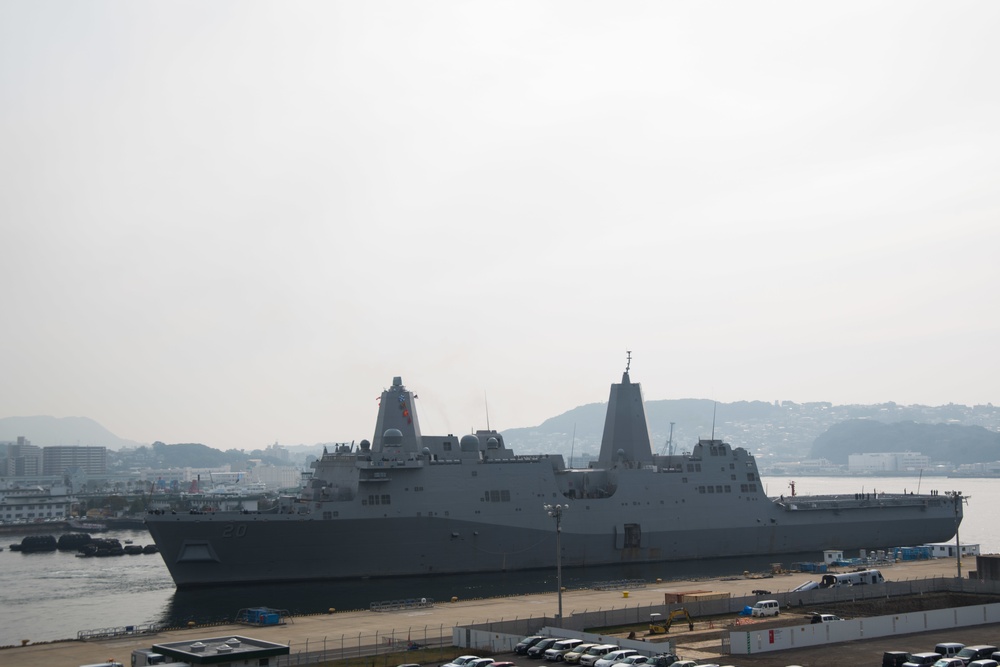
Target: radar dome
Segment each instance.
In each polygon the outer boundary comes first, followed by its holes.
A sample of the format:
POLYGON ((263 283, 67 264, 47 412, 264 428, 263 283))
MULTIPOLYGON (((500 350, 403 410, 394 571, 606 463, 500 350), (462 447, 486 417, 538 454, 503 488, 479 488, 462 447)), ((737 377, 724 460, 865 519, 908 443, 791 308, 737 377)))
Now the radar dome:
POLYGON ((367 452, 370 450, 371 446, 370 442, 366 439, 363 439, 360 443, 360 448, 363 452, 367 452))
POLYGON ((386 430, 383 435, 383 444, 390 446, 399 446, 402 444, 403 436, 399 429, 392 428, 386 430))
POLYGON ((492 436, 487 439, 487 449, 495 449, 499 448, 499 442, 497 438, 492 436))
POLYGON ((461 438, 460 445, 461 452, 471 452, 478 451, 480 442, 478 437, 474 434, 467 434, 461 438))

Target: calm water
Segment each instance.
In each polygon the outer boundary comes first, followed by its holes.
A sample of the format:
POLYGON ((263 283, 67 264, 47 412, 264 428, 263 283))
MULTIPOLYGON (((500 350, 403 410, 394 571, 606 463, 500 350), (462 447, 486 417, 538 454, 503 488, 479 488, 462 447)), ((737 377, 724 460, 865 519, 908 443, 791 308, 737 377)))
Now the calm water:
MULTIPOLYGON (((493 575, 423 577, 314 584, 253 586, 177 592, 159 554, 99 558, 76 558, 73 553, 24 554, 7 550, 8 544, 21 542, 22 534, 0 534, 0 617, 0 645, 19 644, 23 638, 34 642, 75 637, 79 630, 150 623, 178 626, 193 620, 198 623, 232 619, 241 608, 267 606, 306 614, 330 609, 366 609, 371 602, 412 597, 426 597, 442 600, 457 596, 463 599, 553 590, 555 572, 502 573, 493 575)), ((581 587, 595 581, 619 579, 675 579, 766 570, 775 557, 762 557, 638 566, 621 566, 563 570, 564 586, 581 587)), ((1000 536, 989 513, 1000 498, 1000 480, 923 478, 919 483, 921 492, 959 490, 970 497, 961 529, 962 543, 979 543, 983 552, 1000 552, 1000 536)), ((881 491, 894 492, 917 491, 918 478, 796 477, 798 495, 881 491)), ((99 535, 144 544, 152 542, 144 531, 114 531, 99 535)), ((789 477, 773 477, 764 479, 769 495, 789 494, 789 477)), ((783 561, 819 560, 820 553, 781 557, 783 561)))

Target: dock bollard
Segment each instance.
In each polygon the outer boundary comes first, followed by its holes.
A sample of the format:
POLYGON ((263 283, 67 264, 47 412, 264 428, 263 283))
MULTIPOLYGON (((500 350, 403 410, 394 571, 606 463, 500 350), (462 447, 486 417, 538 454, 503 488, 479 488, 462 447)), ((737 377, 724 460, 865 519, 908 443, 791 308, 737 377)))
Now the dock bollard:
POLYGON ((623 591, 622 596, 623 594, 623 598, 628 598, 629 596, 629 592, 627 591, 623 591))

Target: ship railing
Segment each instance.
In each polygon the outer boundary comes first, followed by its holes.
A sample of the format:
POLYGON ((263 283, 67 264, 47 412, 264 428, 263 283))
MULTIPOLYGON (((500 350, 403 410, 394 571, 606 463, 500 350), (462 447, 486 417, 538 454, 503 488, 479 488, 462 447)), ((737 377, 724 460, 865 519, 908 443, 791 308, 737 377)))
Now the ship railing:
POLYGON ((78 639, 82 641, 148 634, 155 634, 162 631, 162 625, 154 623, 141 624, 94 629, 81 630, 77 633, 78 639))
POLYGON ((841 508, 880 507, 914 507, 925 506, 929 503, 927 496, 919 496, 879 494, 866 494, 857 494, 857 497, 805 496, 786 496, 770 499, 776 504, 783 506, 786 511, 817 510, 825 510, 841 508))

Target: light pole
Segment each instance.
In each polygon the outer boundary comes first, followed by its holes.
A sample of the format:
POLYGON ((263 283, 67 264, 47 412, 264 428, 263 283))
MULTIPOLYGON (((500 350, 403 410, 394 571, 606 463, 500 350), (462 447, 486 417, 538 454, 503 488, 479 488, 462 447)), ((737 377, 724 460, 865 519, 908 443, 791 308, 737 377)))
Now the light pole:
POLYGON ((561 566, 561 520, 563 512, 568 510, 568 504, 563 505, 561 504, 547 504, 543 506, 549 516, 555 519, 556 529, 556 547, 557 581, 558 613, 557 618, 561 623, 562 617, 562 589, 561 566))
POLYGON ((956 551, 957 573, 958 578, 962 578, 961 561, 962 556, 961 549, 961 545, 959 535, 959 512, 962 504, 965 498, 960 491, 953 491, 946 494, 951 497, 954 503, 955 524, 956 532, 956 551))

